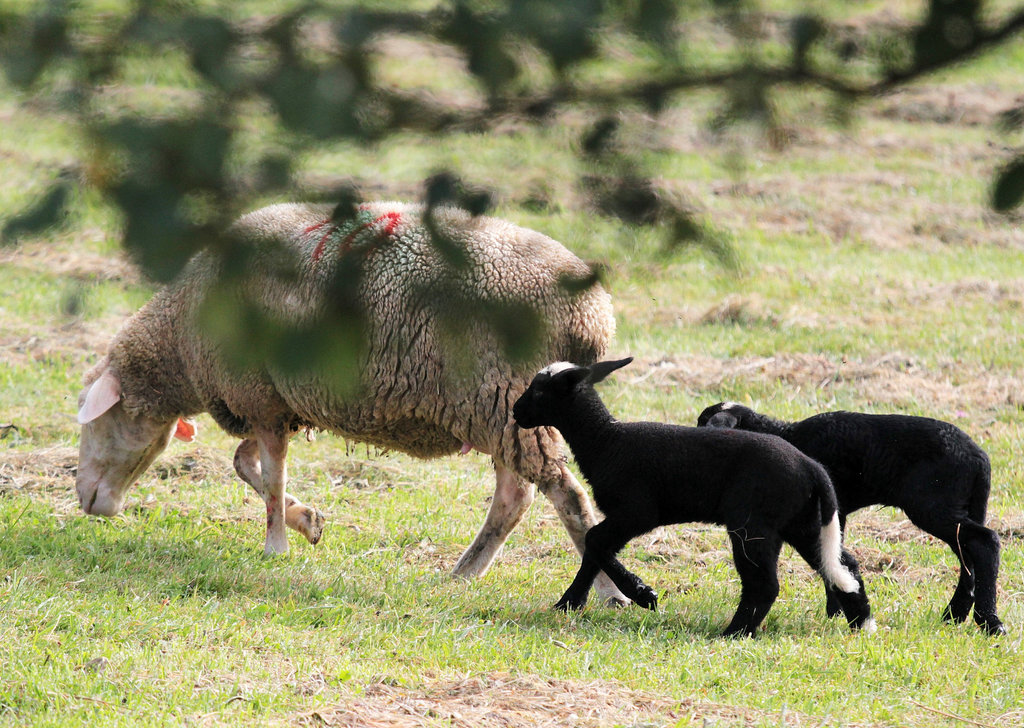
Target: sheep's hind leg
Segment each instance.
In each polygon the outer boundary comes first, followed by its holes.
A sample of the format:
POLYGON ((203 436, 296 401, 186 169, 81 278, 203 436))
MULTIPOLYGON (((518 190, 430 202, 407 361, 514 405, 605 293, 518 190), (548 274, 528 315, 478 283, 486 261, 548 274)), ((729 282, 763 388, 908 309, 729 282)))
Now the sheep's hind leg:
MULTIPOLYGON (((318 509, 305 505, 289 493, 284 492, 285 524, 303 535, 309 543, 316 545, 321 539, 325 523, 325 515, 318 509)), ((262 470, 259 457, 259 446, 256 440, 250 438, 242 441, 236 450, 234 457, 234 467, 240 478, 252 487, 263 500, 267 501, 266 491, 263 487, 262 470)))
MULTIPOLYGON (((826 602, 826 613, 830 618, 842 613, 845 617, 851 629, 862 629, 866 632, 870 633, 876 630, 875 622, 871 616, 870 605, 856 558, 844 548, 841 553, 840 563, 850 572, 859 585, 858 591, 849 593, 844 592, 832 585, 822 576, 827 597, 826 602), (836 611, 832 613, 833 604, 836 611)), ((793 547, 815 571, 821 575, 820 536, 816 528, 809 531, 792 532, 788 531, 783 533, 783 539, 793 547)))
POLYGON ((965 620, 973 605, 975 622, 991 635, 1000 635, 1008 632, 996 613, 996 599, 1000 544, 997 534, 987 527, 969 520, 964 520, 956 526, 945 530, 935 530, 929 531, 947 542, 960 561, 960 578, 952 599, 943 612, 943 618, 961 622, 965 620))
POLYGON ((960 564, 958 582, 953 595, 942 613, 942 619, 948 622, 963 623, 970 614, 975 602, 975 578, 973 573, 968 567, 964 560, 957 554, 960 564))
POLYGON ((732 543, 734 562, 741 580, 741 598, 736 612, 722 636, 754 636, 759 626, 776 600, 779 590, 777 571, 778 556, 781 548, 781 540, 773 534, 759 534, 749 533, 743 528, 729 530, 729 536, 732 543))
MULTIPOLYGON (((838 590, 825 581, 825 587, 826 603, 825 610, 827 618, 834 618, 844 613, 837 594, 838 590)), ((838 513, 840 527, 840 531, 845 541, 845 536, 846 516, 841 509, 838 513)), ((817 534, 813 537, 817 540, 817 534)))
POLYGON ((462 555, 456 564, 453 573, 458 576, 469 578, 483 575, 493 562, 511 532, 520 521, 534 499, 534 485, 520 478, 517 474, 495 462, 496 488, 484 523, 473 542, 462 555))
POLYGON ((905 512, 915 525, 947 543, 960 562, 960 575, 957 587, 950 602, 943 611, 943 619, 959 622, 965 621, 973 605, 975 621, 991 635, 1005 634, 1006 629, 996 614, 996 587, 999 558, 999 537, 990 529, 967 518, 955 523, 939 523, 916 510, 905 508, 905 512))

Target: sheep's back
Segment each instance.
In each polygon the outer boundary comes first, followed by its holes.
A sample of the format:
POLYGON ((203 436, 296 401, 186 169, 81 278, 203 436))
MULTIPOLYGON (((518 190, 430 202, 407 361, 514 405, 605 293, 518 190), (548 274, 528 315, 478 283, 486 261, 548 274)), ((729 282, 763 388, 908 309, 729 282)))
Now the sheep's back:
MULTIPOLYGON (((538 367, 559 359, 589 364, 604 353, 615 329, 609 297, 599 285, 573 295, 561 283, 590 276, 591 268, 557 242, 541 234, 495 218, 471 216, 459 209, 435 209, 435 221, 449 243, 466 258, 459 266, 432 242, 421 219, 422 207, 395 203, 362 204, 355 220, 333 223, 329 205, 278 205, 251 213, 239 222, 238 230, 256 243, 283 242, 296 254, 300 276, 299 285, 261 281, 257 290, 273 313, 294 321, 313 322, 339 303, 328 295, 338 274, 357 266, 360 271, 354 297, 366 322, 366 348, 359 367, 359 387, 353 391, 338 387, 327 376, 273 373, 275 386, 302 421, 356 439, 428 457, 452 451, 467 440, 493 453, 507 437, 511 405, 538 367), (520 321, 533 316, 543 324, 539 352, 513 362, 487 317, 510 316, 520 321)), ((333 288, 334 295, 346 296, 352 291, 333 288)), ((274 268, 269 257, 265 273, 272 277, 274 268)))

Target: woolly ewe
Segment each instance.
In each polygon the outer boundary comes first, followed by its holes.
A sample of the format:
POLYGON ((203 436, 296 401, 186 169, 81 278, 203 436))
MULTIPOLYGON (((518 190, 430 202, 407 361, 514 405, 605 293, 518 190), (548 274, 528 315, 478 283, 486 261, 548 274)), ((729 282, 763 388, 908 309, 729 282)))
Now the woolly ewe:
MULTIPOLYGON (((598 284, 572 293, 562 283, 591 277, 592 269, 552 239, 504 221, 445 207, 432 211, 436 229, 464 252, 465 266, 453 266, 432 241, 420 207, 393 203, 361 204, 355 219, 333 220, 330 206, 284 203, 243 216, 232 232, 252 250, 247 290, 276 321, 309 327, 330 308, 354 303, 365 321, 366 349, 359 365, 357 392, 337 387, 323 372, 290 373, 256 365, 239 372, 226 367, 216 348, 195 326, 200 307, 218 272, 213 253, 203 252, 190 262, 177 281, 159 293, 121 328, 104 359, 88 374, 80 401, 81 443, 77 490, 85 512, 112 516, 122 509, 127 490, 175 435, 190 438, 189 426, 178 419, 207 411, 224 430, 243 439, 235 455, 235 469, 267 502, 266 553, 286 552, 285 524, 299 531, 313 544, 319 539, 324 517, 285 492, 288 437, 301 428, 325 429, 350 439, 429 458, 475 449, 492 456, 497 486, 483 528, 455 566, 456 575, 482 575, 533 499, 535 484, 550 498, 579 551, 595 516, 586 494, 565 465, 559 435, 550 428, 522 432, 511 419, 511 406, 539 364, 556 358, 592 362, 604 352, 615 329, 609 296, 598 284), (493 330, 475 312, 490 306, 523 312, 545 324, 539 352, 527 361, 510 362, 493 330), (351 290, 339 290, 334 278, 339 265, 357 255, 363 273, 351 290), (296 280, 281 276, 279 245, 290 248, 301 263, 296 280), (457 321, 463 334, 452 336, 452 321, 457 321)), ((604 597, 623 600, 609 581, 598 585, 604 597)))

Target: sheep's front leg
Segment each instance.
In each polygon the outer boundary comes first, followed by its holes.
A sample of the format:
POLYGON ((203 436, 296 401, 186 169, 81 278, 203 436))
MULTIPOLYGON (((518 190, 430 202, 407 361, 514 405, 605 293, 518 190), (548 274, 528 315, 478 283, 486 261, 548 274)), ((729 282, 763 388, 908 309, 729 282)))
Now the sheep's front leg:
POLYGON ((632 537, 645 531, 623 530, 621 526, 606 520, 589 529, 585 539, 585 547, 581 566, 573 582, 554 607, 563 611, 583 608, 585 604, 589 590, 599 572, 603 571, 624 595, 639 605, 652 610, 657 608, 657 594, 637 576, 628 570, 614 557, 632 537))
POLYGON ((517 474, 495 462, 496 488, 484 523, 470 547, 462 554, 453 571, 455 575, 468 578, 479 576, 485 573, 499 552, 511 532, 520 521, 534 499, 534 485, 520 478, 517 474))
MULTIPOLYGON (((326 517, 320 510, 305 505, 289 493, 284 492, 285 518, 286 525, 302 534, 311 544, 316 545, 322 537, 326 517)), ((234 457, 234 467, 240 478, 252 487, 266 503, 267 498, 262 481, 262 470, 259 457, 259 446, 256 439, 245 439, 239 444, 234 457)))
POLYGON ((259 453, 259 459, 261 470, 261 490, 266 504, 267 520, 265 555, 275 555, 287 553, 288 548, 285 513, 285 485, 287 477, 286 461, 288 440, 286 433, 267 430, 259 430, 255 432, 259 453))
MULTIPOLYGON (((595 527, 596 519, 593 509, 581 485, 563 463, 558 463, 560 476, 553 482, 539 482, 540 488, 551 502, 580 554, 585 555, 587 534, 595 527)), ((610 574, 599 572, 596 576, 596 592, 606 604, 622 606, 629 603, 629 597, 621 591, 610 574)), ((591 577, 587 587, 595 583, 595 577, 591 577)))

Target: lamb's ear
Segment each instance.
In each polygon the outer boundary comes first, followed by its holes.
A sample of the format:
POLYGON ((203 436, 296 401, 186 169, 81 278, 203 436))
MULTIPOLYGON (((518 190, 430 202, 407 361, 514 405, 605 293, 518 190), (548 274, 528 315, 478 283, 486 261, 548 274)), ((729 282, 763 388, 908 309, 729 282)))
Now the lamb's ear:
POLYGON ((118 377, 108 367, 103 372, 90 386, 86 394, 85 400, 79 411, 77 419, 79 424, 86 424, 94 420, 106 412, 120 400, 121 394, 121 384, 118 377))
POLYGON ((614 371, 623 367, 630 363, 633 359, 631 356, 624 359, 615 361, 604 361, 593 364, 590 368, 589 381, 592 383, 597 383, 603 380, 614 371))
POLYGON ((193 442, 196 438, 197 430, 197 426, 195 422, 180 417, 177 421, 176 428, 173 436, 178 439, 187 442, 193 442))
POLYGON ((735 415, 728 411, 722 410, 711 416, 705 424, 706 427, 714 428, 729 429, 736 428, 740 420, 735 415))
POLYGON ((553 381, 564 387, 567 390, 571 389, 590 375, 590 369, 583 367, 573 367, 556 373, 553 377, 553 381))

